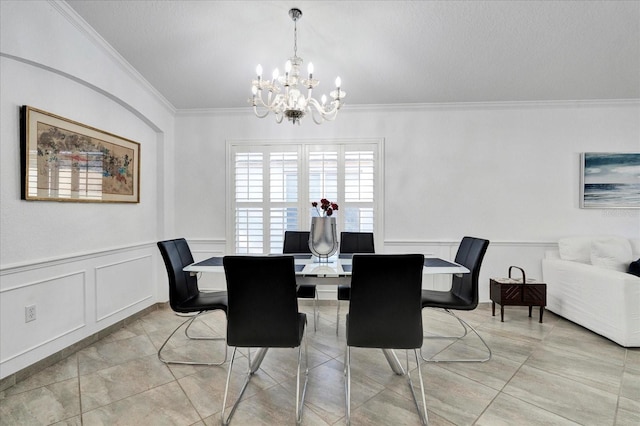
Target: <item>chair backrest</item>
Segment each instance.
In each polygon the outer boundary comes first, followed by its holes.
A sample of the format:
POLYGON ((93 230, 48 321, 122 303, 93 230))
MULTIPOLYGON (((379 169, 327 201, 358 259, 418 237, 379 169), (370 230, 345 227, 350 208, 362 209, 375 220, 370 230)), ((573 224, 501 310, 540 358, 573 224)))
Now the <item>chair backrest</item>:
POLYGON ((455 258, 455 262, 464 266, 470 270, 470 274, 463 274, 459 276, 454 275, 452 279, 452 285, 451 289, 452 293, 466 301, 470 310, 477 307, 479 298, 478 287, 479 273, 483 259, 489 245, 488 240, 471 237, 464 237, 461 242, 455 258))
POLYGON ((421 347, 423 339, 421 293, 424 259, 424 255, 418 254, 357 255, 353 256, 349 312, 347 318, 347 345, 372 348, 409 349, 421 347))
POLYGON ((223 261, 226 276, 228 300, 227 323, 227 342, 229 346, 246 347, 297 347, 301 338, 296 290, 296 282, 293 256, 224 256, 223 261))
POLYGON ((363 232, 341 232, 340 241, 340 253, 346 254, 361 253, 375 253, 374 237, 373 233, 363 232))
POLYGON ((311 253, 309 246, 309 239, 310 231, 285 231, 284 237, 283 250, 283 254, 311 253))
POLYGON ((184 238, 162 241, 157 243, 165 264, 168 276, 169 284, 169 295, 170 305, 173 310, 179 310, 179 305, 184 302, 199 294, 199 290, 196 277, 187 272, 182 271, 184 267, 194 262, 189 246, 184 238))

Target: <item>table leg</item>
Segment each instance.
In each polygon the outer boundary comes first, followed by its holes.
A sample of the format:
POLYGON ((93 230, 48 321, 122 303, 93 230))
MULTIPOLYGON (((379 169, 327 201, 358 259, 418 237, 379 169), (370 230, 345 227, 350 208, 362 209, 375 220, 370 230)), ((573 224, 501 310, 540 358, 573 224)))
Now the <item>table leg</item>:
POLYGON ((543 321, 543 316, 544 306, 540 306, 540 310, 539 321, 541 324, 543 321))
POLYGON ((496 302, 492 301, 492 316, 495 316, 495 303, 496 302))
POLYGON ((529 317, 532 317, 532 305, 529 305, 529 317))
POLYGON ((268 350, 268 348, 259 348, 256 353, 254 358, 250 365, 250 374, 254 374, 260 367, 261 363, 263 360, 268 350))
POLYGON ((383 353, 388 361, 389 365, 395 374, 404 376, 405 372, 397 357, 392 349, 382 349, 383 353))
POLYGON ((501 317, 501 322, 504 322, 504 305, 500 305, 501 317))

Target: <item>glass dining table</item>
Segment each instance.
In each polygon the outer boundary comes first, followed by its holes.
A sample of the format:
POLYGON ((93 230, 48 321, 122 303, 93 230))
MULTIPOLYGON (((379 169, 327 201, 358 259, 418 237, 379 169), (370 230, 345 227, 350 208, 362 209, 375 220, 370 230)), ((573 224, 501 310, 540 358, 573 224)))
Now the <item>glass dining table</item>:
MULTIPOLYGON (((352 271, 352 260, 353 254, 342 254, 333 256, 324 261, 312 255, 306 254, 287 254, 294 257, 294 265, 297 284, 346 285, 350 283, 352 271)), ((465 274, 470 272, 467 268, 454 262, 435 257, 425 257, 423 271, 423 275, 450 274, 465 274)), ((183 271, 193 273, 224 273, 223 256, 215 256, 186 266, 183 271)), ((401 375, 405 374, 404 370, 392 349, 381 349, 394 373, 401 375)), ((259 368, 262 361, 267 352, 267 348, 259 348, 251 364, 251 373, 255 373, 259 368)))
MULTIPOLYGON (((320 277, 322 285, 342 284, 349 283, 352 271, 352 254, 342 254, 331 257, 325 262, 310 254, 293 254, 294 258, 296 279, 298 284, 305 284, 310 280, 317 284, 320 277)), ((446 274, 461 274, 470 273, 467 268, 454 262, 435 257, 425 257, 423 271, 423 275, 446 274)), ((224 273, 223 256, 215 256, 189 265, 184 268, 184 272, 224 273)))

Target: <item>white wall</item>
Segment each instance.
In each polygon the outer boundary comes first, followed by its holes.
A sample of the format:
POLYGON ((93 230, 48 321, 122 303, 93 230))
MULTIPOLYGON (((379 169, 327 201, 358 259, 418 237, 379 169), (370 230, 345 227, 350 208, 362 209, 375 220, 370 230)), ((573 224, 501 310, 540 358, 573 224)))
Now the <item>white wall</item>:
MULTIPOLYGON (((504 275, 509 264, 522 265, 531 275, 540 277, 540 257, 561 235, 603 233, 640 236, 639 210, 583 210, 578 208, 579 153, 586 151, 636 151, 640 149, 640 103, 611 103, 506 104, 502 105, 346 108, 333 123, 317 126, 309 121, 298 127, 255 118, 248 111, 182 112, 175 119, 173 109, 93 33, 64 2, 2 0, 0 4, 0 286, 0 379, 158 301, 167 300, 166 281, 155 243, 158 239, 187 236, 197 259, 224 252, 226 241, 224 193, 226 185, 225 140, 385 138, 385 200, 384 249, 388 252, 423 252, 451 258, 462 235, 475 235, 492 240, 480 278, 488 284, 488 276, 504 275), (29 202, 20 200, 18 107, 27 104, 142 143, 141 204, 108 204, 29 202), (37 304, 38 320, 24 323, 24 305, 37 304)), ((489 298, 487 288, 482 289, 481 300, 489 298)))
POLYGON ((224 197, 226 181, 225 144, 227 140, 246 139, 385 138, 384 247, 387 252, 422 252, 452 258, 462 237, 468 234, 492 240, 481 272, 481 300, 488 301, 488 277, 506 275, 509 264, 523 266, 530 277, 541 278, 540 262, 545 250, 551 248, 560 237, 575 234, 613 234, 638 238, 640 234, 640 210, 579 209, 580 153, 587 151, 640 151, 640 102, 565 102, 561 103, 526 103, 378 108, 345 108, 335 121, 318 126, 307 120, 299 127, 286 123, 276 125, 270 118, 260 119, 238 112, 179 112, 176 121, 177 144, 176 161, 180 168, 176 176, 176 187, 190 189, 176 193, 176 217, 195 220, 177 220, 176 233, 201 239, 202 256, 223 251, 226 239, 224 197))
POLYGON ((19 370, 157 302, 167 300, 163 268, 155 242, 164 235, 172 232, 173 216, 164 206, 173 199, 172 185, 173 171, 171 155, 174 133, 174 112, 162 99, 95 37, 92 32, 65 3, 1 1, 0 6, 1 29, 0 42, 0 174, 2 186, 0 228, 0 379, 19 370), (21 200, 19 109, 20 105, 29 105, 141 143, 140 204, 63 203, 21 200), (24 319, 24 306, 36 304, 37 320, 27 323, 24 319))

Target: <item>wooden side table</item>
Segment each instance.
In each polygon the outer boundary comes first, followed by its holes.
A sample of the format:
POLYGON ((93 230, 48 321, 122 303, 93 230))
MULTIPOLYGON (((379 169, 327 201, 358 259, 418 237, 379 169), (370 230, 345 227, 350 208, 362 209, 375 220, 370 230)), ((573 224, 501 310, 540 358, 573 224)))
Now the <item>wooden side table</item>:
POLYGON ((494 278, 490 279, 490 298, 492 301, 492 315, 495 316, 495 306, 497 302, 500 306, 501 322, 504 322, 504 306, 529 306, 529 317, 532 317, 532 306, 540 306, 539 322, 542 323, 544 309, 546 305, 546 284, 538 282, 532 279, 526 279, 524 269, 514 266, 509 266, 509 278, 494 278), (522 273, 522 279, 515 279, 511 277, 511 272, 513 268, 519 269, 522 273))

